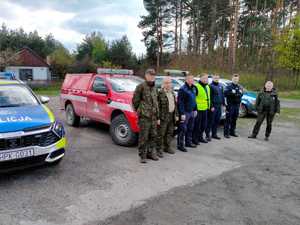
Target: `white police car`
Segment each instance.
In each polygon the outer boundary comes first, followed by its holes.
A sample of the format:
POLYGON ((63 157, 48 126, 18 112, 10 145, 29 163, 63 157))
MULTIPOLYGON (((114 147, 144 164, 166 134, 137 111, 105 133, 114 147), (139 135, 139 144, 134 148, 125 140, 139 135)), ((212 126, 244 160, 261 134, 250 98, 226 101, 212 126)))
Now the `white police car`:
POLYGON ((31 90, 31 89, 21 82, 11 77, 7 76, 8 77, 0 79, 0 172, 7 171, 44 164, 59 163, 65 154, 66 141, 64 128, 62 124, 56 120, 53 114, 44 104, 48 102, 50 98, 44 97, 38 98, 31 90))

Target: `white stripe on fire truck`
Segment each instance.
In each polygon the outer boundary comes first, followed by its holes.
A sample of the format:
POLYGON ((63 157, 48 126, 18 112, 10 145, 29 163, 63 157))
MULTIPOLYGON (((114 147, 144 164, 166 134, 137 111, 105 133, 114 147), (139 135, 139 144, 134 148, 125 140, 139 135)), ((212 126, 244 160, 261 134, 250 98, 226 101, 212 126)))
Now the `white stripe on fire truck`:
POLYGON ((87 98, 82 96, 73 95, 65 94, 61 94, 61 98, 75 101, 84 102, 86 103, 87 102, 87 98))
POLYGON ((131 105, 130 104, 122 103, 114 101, 113 101, 108 105, 111 107, 126 111, 133 112, 134 112, 134 111, 131 105))

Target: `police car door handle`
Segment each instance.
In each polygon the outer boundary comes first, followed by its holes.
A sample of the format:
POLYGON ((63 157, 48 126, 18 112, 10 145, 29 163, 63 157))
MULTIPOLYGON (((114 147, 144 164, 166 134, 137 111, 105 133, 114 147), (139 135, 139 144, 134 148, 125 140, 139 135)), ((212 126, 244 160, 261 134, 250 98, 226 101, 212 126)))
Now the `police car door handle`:
POLYGON ((112 101, 109 97, 107 100, 107 104, 110 104, 112 101))

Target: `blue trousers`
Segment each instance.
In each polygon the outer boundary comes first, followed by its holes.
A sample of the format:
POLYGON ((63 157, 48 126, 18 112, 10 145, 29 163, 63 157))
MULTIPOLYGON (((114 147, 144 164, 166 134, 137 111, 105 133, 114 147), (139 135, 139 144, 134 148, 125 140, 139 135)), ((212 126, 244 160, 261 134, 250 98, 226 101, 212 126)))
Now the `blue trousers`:
POLYGON ((193 131, 193 143, 197 143, 201 140, 199 139, 203 139, 203 134, 207 127, 208 121, 208 111, 206 110, 202 111, 197 111, 197 116, 195 120, 195 123, 193 131))
POLYGON ((236 129, 236 124, 239 114, 239 105, 228 105, 226 111, 226 118, 224 126, 224 135, 227 135, 234 134, 236 129))
POLYGON ((206 136, 209 137, 211 136, 209 135, 216 136, 217 136, 217 130, 220 123, 221 118, 222 114, 222 106, 216 106, 214 111, 213 112, 211 111, 208 112, 208 123, 206 131, 206 136))
POLYGON ((192 144, 192 137, 194 125, 194 119, 193 112, 188 112, 190 113, 185 113, 185 117, 186 117, 185 121, 181 121, 179 127, 179 132, 177 136, 177 146, 180 147, 185 147, 183 146, 192 144))

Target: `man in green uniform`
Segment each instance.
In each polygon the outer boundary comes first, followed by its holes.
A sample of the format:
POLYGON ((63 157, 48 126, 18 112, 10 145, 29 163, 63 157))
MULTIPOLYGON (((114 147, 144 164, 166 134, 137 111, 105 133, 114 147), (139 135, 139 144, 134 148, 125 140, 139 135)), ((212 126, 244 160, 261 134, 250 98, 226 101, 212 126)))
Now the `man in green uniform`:
POLYGON ((162 158, 163 156, 163 151, 170 154, 174 154, 176 152, 172 149, 171 149, 170 145, 174 131, 174 127, 175 123, 179 120, 178 115, 177 106, 174 93, 172 89, 172 80, 170 76, 166 76, 163 81, 162 87, 158 94, 159 115, 160 123, 157 148, 157 152, 158 156, 162 158))
POLYGON ((145 82, 144 82, 137 86, 132 100, 133 106, 136 111, 138 115, 140 132, 139 135, 139 146, 138 146, 141 163, 146 163, 147 158, 157 161, 158 159, 156 152, 157 128, 158 125, 160 125, 159 116, 159 112, 157 94, 158 96, 157 90, 155 86, 155 76, 156 74, 154 69, 148 69, 145 73, 145 82))
POLYGON ((265 85, 264 90, 258 94, 256 101, 256 107, 258 114, 257 120, 251 135, 251 136, 248 137, 251 138, 255 139, 257 136, 259 132, 261 126, 265 118, 266 118, 267 124, 265 135, 265 140, 268 141, 271 133, 272 127, 272 122, 276 113, 280 113, 280 102, 277 95, 276 91, 273 87, 273 83, 271 81, 267 81, 265 85))

